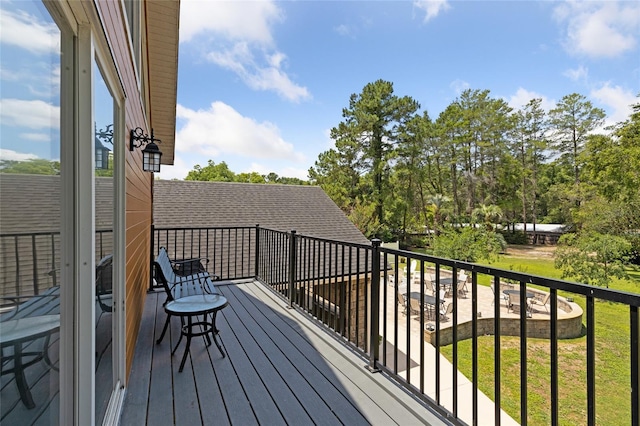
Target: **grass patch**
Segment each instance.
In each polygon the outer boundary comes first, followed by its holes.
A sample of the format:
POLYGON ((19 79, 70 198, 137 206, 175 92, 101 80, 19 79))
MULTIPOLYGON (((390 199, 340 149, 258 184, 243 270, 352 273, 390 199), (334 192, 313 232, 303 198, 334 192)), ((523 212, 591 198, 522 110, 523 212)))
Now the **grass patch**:
MULTIPOLYGON (((598 425, 614 425, 629 424, 631 417, 629 308, 624 305, 596 300, 595 314, 596 328, 596 421, 598 425)), ((584 424, 587 415, 586 364, 586 336, 574 339, 560 340, 558 356, 559 378, 559 412, 560 424, 569 425, 584 424)), ((527 342, 527 363, 528 423, 534 425, 546 425, 551 423, 550 378, 550 344, 549 340, 529 338, 527 342)), ((500 341, 501 375, 501 407, 518 422, 521 414, 520 389, 520 337, 501 336, 500 341)), ((560 278, 560 271, 556 270, 552 258, 534 259, 504 255, 497 261, 490 264, 494 267, 553 278, 560 278)), ((495 336, 483 336, 478 339, 479 389, 495 401, 494 367, 495 336)), ((471 339, 457 343, 459 368, 467 377, 471 378, 471 339)), ((630 280, 615 280, 610 288, 637 293, 640 286, 640 270, 629 270, 630 280)), ((453 359, 453 344, 440 349, 449 360, 453 359)), ((575 301, 586 311, 586 298, 573 296, 575 301)), ((479 284, 489 285, 489 276, 479 276, 479 284)))

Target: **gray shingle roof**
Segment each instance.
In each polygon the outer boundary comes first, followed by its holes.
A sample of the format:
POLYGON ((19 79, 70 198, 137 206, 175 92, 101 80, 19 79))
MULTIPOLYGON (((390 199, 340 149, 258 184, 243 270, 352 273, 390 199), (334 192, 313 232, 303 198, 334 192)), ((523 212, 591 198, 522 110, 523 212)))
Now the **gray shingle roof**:
POLYGON ((154 185, 154 223, 156 227, 254 226, 258 223, 261 227, 287 232, 295 229, 298 234, 355 243, 368 244, 370 243, 320 187, 312 186, 215 182, 155 180, 154 185))

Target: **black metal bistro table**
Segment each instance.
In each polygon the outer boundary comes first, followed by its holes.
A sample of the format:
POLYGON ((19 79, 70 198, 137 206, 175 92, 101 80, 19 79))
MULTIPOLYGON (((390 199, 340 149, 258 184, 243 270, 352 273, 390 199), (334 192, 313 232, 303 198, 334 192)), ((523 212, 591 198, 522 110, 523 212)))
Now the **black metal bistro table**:
MULTIPOLYGON (((208 335, 210 334, 223 357, 226 356, 216 336, 218 331, 215 325, 216 317, 218 312, 229 304, 226 298, 217 294, 201 294, 183 297, 172 301, 166 304, 164 309, 167 314, 181 317, 181 334, 175 347, 172 352, 172 356, 177 349, 183 336, 187 338, 185 350, 180 365, 179 372, 182 372, 190 347, 192 337, 197 336, 205 336, 209 346, 210 342, 208 335), (200 315, 204 316, 202 320, 197 320, 200 315), (211 321, 207 320, 211 314, 211 321), (194 327, 200 328, 195 330, 194 327)), ((164 335, 164 331, 158 341, 159 344, 164 335)))
MULTIPOLYGON (((519 296, 521 292, 519 289, 506 289, 502 291, 502 293, 508 296, 511 294, 517 295, 519 296)), ((531 307, 528 301, 529 300, 527 300, 526 307, 527 316, 531 317, 531 307)), ((533 292, 527 291, 526 291, 525 295, 526 299, 527 299, 531 299, 535 296, 533 292)))
MULTIPOLYGON (((501 292, 506 295, 513 294, 519 295, 520 294, 520 290, 516 289, 506 289, 501 292)), ((527 299, 534 298, 534 293, 529 291, 526 291, 526 297, 527 299)))
MULTIPOLYGON (((436 306, 436 297, 428 294, 424 294, 422 298, 422 304, 426 304, 427 309, 429 318, 435 311, 437 311, 436 306)), ((420 301, 420 292, 414 292, 416 291, 410 293, 410 298, 420 301)), ((440 299, 440 304, 442 305, 445 303, 444 299, 440 299)))
POLYGON ((21 400, 28 409, 36 407, 23 371, 25 368, 42 360, 50 367, 56 370, 48 356, 49 337, 60 328, 60 314, 54 315, 43 315, 9 320, 0 322, 0 348, 2 352, 2 364, 9 360, 13 362, 13 368, 3 370, 1 374, 14 373, 21 400), (43 337, 45 341, 42 350, 32 351, 23 351, 23 345, 43 337), (4 347, 13 347, 12 355, 4 356, 4 347))

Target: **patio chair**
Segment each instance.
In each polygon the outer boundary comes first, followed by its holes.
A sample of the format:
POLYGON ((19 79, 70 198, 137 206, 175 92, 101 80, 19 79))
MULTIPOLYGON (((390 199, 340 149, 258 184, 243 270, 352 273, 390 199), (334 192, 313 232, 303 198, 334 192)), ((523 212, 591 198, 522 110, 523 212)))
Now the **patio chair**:
POLYGON ((453 303, 449 303, 446 308, 443 305, 440 310, 440 319, 443 321, 448 321, 449 319, 448 315, 452 313, 453 313, 453 303))
POLYGON ((441 302, 444 301, 447 293, 446 292, 444 289, 440 289, 439 292, 439 298, 441 302))
POLYGON ((435 295, 435 289, 433 284, 431 280, 425 280, 425 290, 431 294, 431 295, 435 295))
POLYGON ((460 270, 458 276, 458 282, 462 282, 465 294, 465 296, 468 291, 466 285, 469 280, 469 276, 466 274, 465 270, 460 270))
POLYGON ((457 291, 458 295, 463 297, 465 298, 467 297, 466 282, 467 281, 458 281, 457 284, 457 291))
POLYGON ((165 248, 161 247, 158 255, 154 263, 154 268, 156 281, 160 281, 164 288, 168 296, 168 301, 189 295, 206 293, 215 294, 215 287, 212 281, 217 281, 219 277, 215 275, 211 275, 207 272, 199 272, 189 275, 177 273, 174 265, 188 263, 193 264, 197 259, 189 259, 177 261, 171 261, 165 248))
POLYGON ((397 300, 398 304, 402 307, 402 314, 406 316, 406 312, 407 308, 405 295, 398 291, 397 294, 397 300))
POLYGON ((423 309, 419 300, 414 298, 409 298, 409 302, 410 312, 411 314, 420 315, 420 314, 423 309))
POLYGON ((112 285, 112 271, 113 255, 110 254, 102 258, 96 266, 96 297, 102 313, 112 312, 113 308, 112 285))
MULTIPOLYGON (((509 299, 507 295, 502 292, 502 285, 501 288, 500 292, 498 296, 500 299, 501 300, 505 302, 505 305, 508 309, 508 303, 509 299)), ((494 293, 494 297, 491 304, 493 305, 494 304, 495 296, 495 291, 494 284, 491 284, 490 286, 493 293, 494 293)), ((510 286, 511 288, 513 287, 511 286, 510 286)))
POLYGON ((549 311, 547 305, 550 299, 551 295, 550 293, 546 293, 539 299, 534 297, 531 301, 532 304, 539 305, 543 306, 548 313, 549 311))
MULTIPOLYGON (((508 295, 508 312, 510 311, 514 313, 519 312, 521 311, 520 296, 520 294, 516 294, 512 293, 508 295)), ((529 317, 531 313, 531 309, 528 303, 528 302, 524 301, 526 305, 525 308, 529 317)))
MULTIPOLYGON (((213 281, 219 278, 206 272, 201 272, 190 275, 181 275, 176 273, 173 266, 174 262, 171 261, 165 248, 161 247, 158 255, 154 263, 154 275, 157 281, 161 282, 167 296, 163 306, 174 300, 188 296, 206 294, 219 294, 216 290, 213 281)), ((157 340, 157 344, 161 342, 170 322, 171 315, 167 312, 167 317, 160 338, 157 340)), ((187 259, 179 262, 192 262, 197 259, 187 259)), ((210 344, 209 338, 205 335, 208 344, 210 344)), ((205 323, 207 318, 204 318, 205 323)))

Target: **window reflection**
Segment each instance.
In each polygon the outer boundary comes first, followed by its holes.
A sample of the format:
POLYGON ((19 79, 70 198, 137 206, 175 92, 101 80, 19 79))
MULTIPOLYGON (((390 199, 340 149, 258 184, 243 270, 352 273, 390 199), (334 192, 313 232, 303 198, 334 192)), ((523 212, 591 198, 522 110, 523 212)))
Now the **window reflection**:
POLYGON ((65 283, 60 283, 61 225, 61 194, 60 173, 64 165, 60 161, 60 57, 61 33, 42 3, 35 1, 1 2, 2 28, 0 64, 1 73, 0 88, 0 138, 2 142, 0 153, 0 341, 2 356, 2 389, 0 409, 0 424, 57 424, 59 409, 59 363, 60 292, 65 283))
POLYGON ((95 242, 96 276, 96 330, 95 337, 96 359, 96 424, 101 424, 109 402, 114 385, 113 380, 113 340, 112 336, 113 324, 113 222, 114 200, 113 182, 114 110, 114 102, 97 64, 94 64, 94 92, 93 96, 95 121, 94 126, 95 190, 95 218, 96 238, 95 242))

